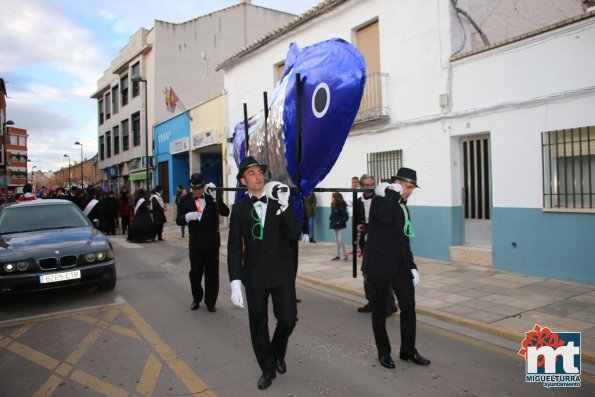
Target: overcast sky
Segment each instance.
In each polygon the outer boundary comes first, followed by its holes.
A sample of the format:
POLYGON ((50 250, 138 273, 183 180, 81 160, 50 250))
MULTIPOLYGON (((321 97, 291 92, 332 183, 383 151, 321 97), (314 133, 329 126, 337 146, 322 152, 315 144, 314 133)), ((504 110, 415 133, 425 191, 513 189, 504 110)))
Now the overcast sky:
MULTIPOLYGON (((85 159, 97 153, 97 110, 95 101, 89 96, 96 91, 97 82, 132 34, 142 27, 150 30, 155 19, 178 23, 239 3, 239 0, 20 0, 0 0, 0 77, 5 79, 8 94, 7 103, 7 119, 15 122, 15 127, 27 129, 29 134, 29 172, 34 164, 37 170, 55 170, 68 164, 64 154, 70 155, 73 162, 80 160, 80 146, 74 146, 75 141, 82 141, 85 159)), ((252 4, 300 15, 323 0, 252 0, 252 4)))

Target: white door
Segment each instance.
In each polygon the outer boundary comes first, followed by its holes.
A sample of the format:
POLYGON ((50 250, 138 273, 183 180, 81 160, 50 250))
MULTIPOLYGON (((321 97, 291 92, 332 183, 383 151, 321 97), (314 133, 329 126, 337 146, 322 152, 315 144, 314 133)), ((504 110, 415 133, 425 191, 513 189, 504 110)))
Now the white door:
POLYGON ((463 174, 464 237, 464 245, 492 247, 492 201, 490 144, 489 135, 482 135, 465 138, 462 142, 463 170, 463 174))

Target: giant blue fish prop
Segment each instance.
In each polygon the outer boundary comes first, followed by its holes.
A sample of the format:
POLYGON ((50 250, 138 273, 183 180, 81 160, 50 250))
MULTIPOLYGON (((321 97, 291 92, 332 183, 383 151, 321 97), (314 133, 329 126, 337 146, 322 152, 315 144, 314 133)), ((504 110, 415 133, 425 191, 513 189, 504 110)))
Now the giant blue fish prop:
MULTIPOLYGON (((268 118, 265 125, 264 112, 260 112, 249 119, 249 154, 260 162, 268 165, 271 180, 279 181, 291 187, 298 187, 301 198, 308 196, 318 184, 329 173, 341 152, 359 108, 365 83, 365 60, 361 53, 351 44, 341 39, 335 38, 308 46, 300 50, 294 42, 290 45, 282 78, 276 87, 271 99, 268 118), (296 73, 301 75, 302 153, 299 169, 300 180, 298 181, 296 129, 296 73)), ((245 157, 245 132, 244 123, 240 122, 234 128, 233 153, 237 166, 245 157)), ((237 194, 236 201, 242 196, 237 194)))

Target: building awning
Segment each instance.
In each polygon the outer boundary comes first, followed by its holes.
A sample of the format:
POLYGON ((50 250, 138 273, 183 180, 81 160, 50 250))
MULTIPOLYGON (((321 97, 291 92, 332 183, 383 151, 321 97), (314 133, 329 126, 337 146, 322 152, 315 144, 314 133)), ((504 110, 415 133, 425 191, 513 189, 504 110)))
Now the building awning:
POLYGON ((130 174, 129 180, 132 181, 139 181, 147 179, 147 173, 146 171, 142 171, 144 172, 130 174))

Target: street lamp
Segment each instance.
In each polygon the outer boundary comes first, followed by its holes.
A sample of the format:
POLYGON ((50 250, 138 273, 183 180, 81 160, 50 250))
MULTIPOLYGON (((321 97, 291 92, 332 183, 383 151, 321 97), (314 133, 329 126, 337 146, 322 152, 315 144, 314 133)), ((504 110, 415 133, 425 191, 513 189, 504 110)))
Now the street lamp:
POLYGON ((35 166, 32 166, 31 182, 32 185, 35 186, 34 175, 34 169, 38 167, 34 165, 35 166))
POLYGON ((70 191, 71 186, 70 173, 70 156, 66 154, 64 154, 64 157, 68 157, 68 188, 70 191))
POLYGON ((4 179, 5 199, 5 203, 8 203, 8 183, 7 166, 8 162, 6 148, 6 140, 7 130, 6 126, 13 125, 15 123, 11 120, 7 120, 5 123, 4 121, 2 126, 3 144, 3 157, 4 179))
POLYGON ((136 74, 131 77, 132 82, 140 82, 144 83, 144 115, 145 137, 145 160, 146 182, 146 188, 148 192, 150 190, 149 171, 148 133, 147 110, 148 112, 147 93, 147 80, 143 79, 140 75, 136 74))
POLYGON ((75 145, 80 145, 81 149, 81 189, 85 188, 84 187, 84 183, 83 168, 83 144, 77 141, 76 143, 75 141, 75 145))

